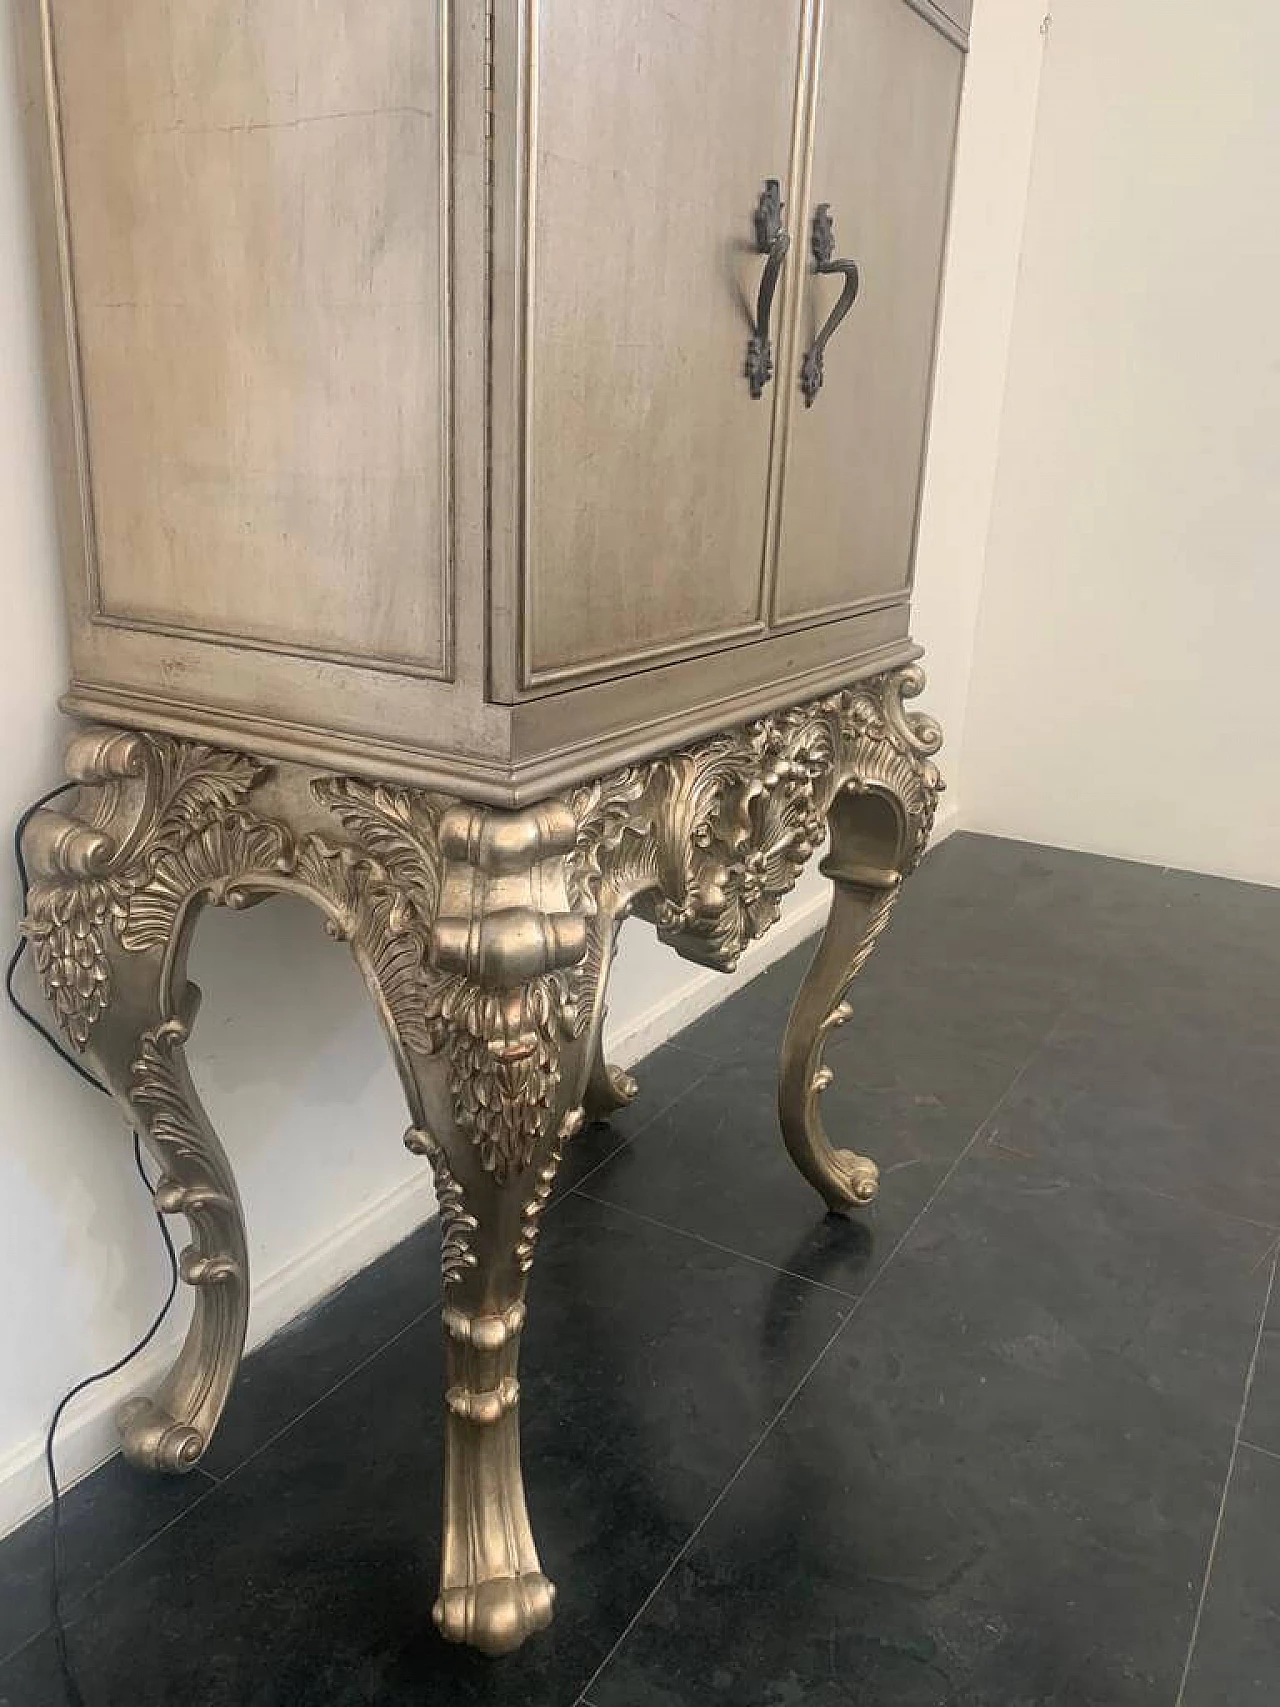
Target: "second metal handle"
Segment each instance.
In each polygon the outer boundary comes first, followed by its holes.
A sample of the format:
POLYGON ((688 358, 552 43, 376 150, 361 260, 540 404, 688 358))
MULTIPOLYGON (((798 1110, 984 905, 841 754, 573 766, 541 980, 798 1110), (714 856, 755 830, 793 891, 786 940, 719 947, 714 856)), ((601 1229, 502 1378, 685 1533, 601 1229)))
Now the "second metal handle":
POLYGON ((823 203, 815 211, 812 230, 812 251, 817 275, 842 274, 845 281, 840 297, 801 362, 800 383, 806 407, 811 407, 822 385, 825 348, 852 306, 859 289, 859 269, 853 260, 834 257, 835 239, 829 204, 823 203))
POLYGON ((779 180, 766 180, 754 214, 757 249, 768 256, 761 276, 752 335, 749 341, 745 370, 752 397, 759 400, 773 372, 770 324, 773 301, 782 266, 790 244, 790 237, 782 225, 782 204, 779 180))

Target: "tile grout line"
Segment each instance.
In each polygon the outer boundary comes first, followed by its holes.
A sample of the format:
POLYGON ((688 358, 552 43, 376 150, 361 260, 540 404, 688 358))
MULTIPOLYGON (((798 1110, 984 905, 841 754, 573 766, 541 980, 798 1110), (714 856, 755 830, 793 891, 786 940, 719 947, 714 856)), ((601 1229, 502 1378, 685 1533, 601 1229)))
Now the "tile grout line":
MULTIPOLYGON (((441 1309, 438 1301, 419 1314, 354 1366, 288 1422, 284 1424, 222 1476, 201 1470, 210 1485, 192 1502, 67 1602, 68 1628, 73 1623, 76 1613, 99 1589, 167 1533, 204 1505, 217 1490, 224 1487, 389 1348, 441 1309)), ((4 1667, 47 1633, 52 1626, 48 1622, 0 1660, 0 1667, 4 1667)))
MULTIPOLYGON (((68 1598, 65 1605, 66 1623, 69 1630, 72 1626, 77 1609, 117 1572, 202 1506, 224 1484, 210 1477, 210 1485, 188 1506, 167 1521, 143 1542, 78 1593, 68 1598)), ((52 1621, 46 1621, 0 1660, 0 1671, 48 1634, 52 1627, 52 1621)))
MULTIPOLYGON (((895 1245, 866 1288, 854 1293, 772 1263, 752 1254, 710 1239, 704 1235, 648 1215, 582 1189, 588 1180, 632 1140, 626 1140, 565 1192, 564 1196, 577 1195, 588 1201, 674 1234, 691 1239, 707 1247, 790 1277, 855 1303, 864 1297, 876 1278, 893 1259, 902 1241, 895 1245)), ((1032 1047, 1005 1088, 998 1096, 917 1216, 902 1237, 911 1232, 959 1162, 981 1136, 1004 1105, 1028 1069, 1049 1043, 1070 1009, 1064 1006, 1032 1047)), ((667 1112, 708 1077, 710 1072, 699 1079, 662 1111, 667 1112)))
POLYGON ((1265 1447, 1247 1439, 1242 1436, 1238 1445, 1243 1449, 1280 1462, 1280 1451, 1265 1447))
MULTIPOLYGON (((711 1061, 705 1071, 668 1102, 654 1110, 631 1135, 620 1135, 618 1144, 589 1169, 580 1179, 557 1195, 553 1201, 559 1201, 565 1196, 569 1195, 603 1168, 622 1151, 632 1145, 660 1119, 678 1106, 684 1099, 714 1074, 719 1064, 711 1061)), ((693 1056, 699 1061, 707 1057, 693 1056)))
POLYGON ((1212 1575, 1224 1522, 1225 1512, 1241 1444, 1245 1417, 1260 1356, 1280 1255, 1279 1250, 1273 1256, 1252 1352, 1246 1373, 1241 1403, 1234 1431, 1232 1445, 1204 1570, 1201 1589, 1193 1621, 1182 1673, 1173 1707, 1182 1707, 1191 1671, 1212 1575))
POLYGON ((1198 1214, 1251 1227, 1280 1236, 1280 1222, 1262 1220, 1227 1210, 1205 1205, 1201 1199, 1159 1189, 1141 1181, 1126 1181, 1122 1182, 1106 1182, 1106 1188, 1111 1191, 1128 1190, 1157 1198, 1163 1201, 1196 1209, 1198 1214))
POLYGON ((614 1658, 648 1608, 772 1433, 804 1386, 845 1328, 852 1315, 850 1311, 850 1315, 841 1320, 804 1371, 776 1414, 766 1425, 689 1535, 673 1556, 605 1656, 584 1685, 584 1692, 592 1687, 614 1658))
POLYGON ((838 1339, 847 1330, 906 1244, 1022 1079, 1056 1027, 1058 1020, 1031 1051, 998 1099, 977 1127, 860 1295, 851 1301, 851 1308, 811 1362, 687 1538, 670 1561, 584 1686, 578 1700, 587 1700, 587 1693, 603 1674, 704 1529, 780 1423, 838 1339))
MULTIPOLYGON (((1201 1198, 1160 1189, 1142 1181, 1129 1179, 1114 1180, 1072 1171, 1069 1164, 1063 1167, 1061 1159, 1055 1157, 1052 1164, 1055 1172, 1073 1186, 1101 1190, 1110 1195, 1127 1192, 1155 1198, 1160 1201, 1194 1210, 1200 1216, 1251 1227, 1280 1237, 1280 1221, 1265 1221, 1229 1210, 1205 1205, 1201 1198)), ((1040 1160, 1035 1154, 1021 1151, 1010 1145, 995 1141, 991 1147, 1017 1160, 1034 1163, 1040 1160)), ((1269 1245, 1263 1260, 1269 1258, 1272 1249, 1269 1245)))
POLYGON ((442 1300, 438 1299, 364 1357, 288 1422, 284 1424, 218 1480, 220 1486, 226 1485, 244 1469, 270 1448, 384 1353, 408 1334, 442 1309, 442 1300))
POLYGON ((708 1248, 792 1279, 851 1303, 856 1301, 864 1294, 851 1292, 770 1262, 766 1259, 712 1240, 704 1235, 655 1218, 628 1206, 620 1205, 606 1198, 597 1197, 575 1185, 564 1195, 577 1196, 594 1205, 605 1207, 618 1214, 684 1239, 690 1240, 708 1248))

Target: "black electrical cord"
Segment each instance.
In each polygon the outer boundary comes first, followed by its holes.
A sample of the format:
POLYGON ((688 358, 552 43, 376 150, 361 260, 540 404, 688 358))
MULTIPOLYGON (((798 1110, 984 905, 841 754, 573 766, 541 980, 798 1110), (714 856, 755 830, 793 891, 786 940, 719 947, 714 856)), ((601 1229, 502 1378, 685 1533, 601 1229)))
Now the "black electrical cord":
MULTIPOLYGON (((166 1318, 176 1295, 180 1270, 170 1232, 162 1215, 156 1210, 156 1218, 167 1253, 171 1278, 166 1301, 145 1333, 128 1352, 111 1365, 79 1381, 57 1403, 45 1437, 44 1454, 50 1497, 51 1523, 51 1559, 49 1609, 57 1657, 69 1707, 85 1707, 85 1699, 73 1672, 61 1606, 62 1565, 61 1492, 56 1469, 55 1452, 57 1428, 67 1408, 82 1392, 119 1372, 152 1342, 166 1318)), ((28 947, 28 938, 22 936, 9 961, 5 981, 6 994, 15 1010, 80 1078, 104 1095, 110 1094, 107 1088, 69 1053, 54 1033, 47 1029, 22 1002, 14 990, 14 978, 28 947)), ((20 879, 23 913, 27 906, 29 880, 22 849, 22 837, 31 818, 40 809, 76 785, 66 783, 39 798, 21 815, 14 833, 14 857, 20 879)), ((134 1164, 150 1199, 154 1202, 154 1191, 143 1164, 140 1135, 133 1132, 134 1164)))

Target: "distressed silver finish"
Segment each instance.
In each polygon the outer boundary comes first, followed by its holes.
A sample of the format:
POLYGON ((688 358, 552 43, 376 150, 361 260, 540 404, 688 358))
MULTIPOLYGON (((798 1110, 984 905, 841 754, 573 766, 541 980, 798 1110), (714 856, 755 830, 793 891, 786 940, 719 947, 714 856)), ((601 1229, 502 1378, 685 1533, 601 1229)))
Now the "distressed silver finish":
POLYGON ((75 716, 518 808, 628 762, 912 659, 907 600, 960 52, 903 0, 673 0, 659 7, 600 6, 592 0, 315 1, 303 30, 293 0, 86 4, 81 0, 15 0, 46 330, 45 363, 69 634, 68 708, 75 716), (823 406, 804 410, 798 378, 831 287, 756 239, 751 217, 767 175, 793 220, 829 197, 865 274, 856 313, 827 357, 823 406))
POLYGON ((597 0, 313 0, 302 28, 294 2, 16 0, 45 308, 46 362, 72 670, 64 708, 95 723, 71 741, 75 805, 31 820, 28 933, 56 1022, 102 1076, 161 1164, 157 1205, 193 1228, 181 1270, 197 1299, 189 1336, 168 1378, 120 1416, 125 1453, 145 1468, 179 1472, 200 1460, 223 1409, 244 1344, 249 1284, 244 1218, 226 1156, 201 1109, 184 1056, 199 1004, 186 956, 202 908, 301 896, 351 949, 384 1025, 409 1105, 408 1145, 431 1168, 440 1205, 446 1346, 444 1544, 436 1619, 446 1637, 503 1653, 549 1622, 553 1599, 526 1517, 519 1453, 519 1348, 539 1236, 562 1156, 580 1126, 637 1094, 602 1051, 607 984, 620 923, 635 912, 683 957, 725 969, 763 932, 830 826, 831 921, 782 1045, 783 1135, 801 1170, 833 1207, 867 1202, 875 1163, 835 1146, 821 1128, 822 1046, 928 834, 938 787, 936 726, 903 707, 921 686, 908 610, 967 0, 670 0, 657 7, 601 6, 597 0), (807 209, 829 195, 863 270, 854 326, 830 345, 859 288, 858 268, 836 258, 826 203, 811 233, 817 271, 790 265, 783 209, 807 209), (824 272, 845 281, 833 311, 824 272))

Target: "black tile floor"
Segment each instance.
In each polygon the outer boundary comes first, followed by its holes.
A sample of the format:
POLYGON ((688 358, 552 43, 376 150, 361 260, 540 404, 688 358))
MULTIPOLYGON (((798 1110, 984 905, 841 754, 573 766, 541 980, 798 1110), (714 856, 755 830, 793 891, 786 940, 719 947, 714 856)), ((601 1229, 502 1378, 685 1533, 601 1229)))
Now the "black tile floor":
MULTIPOLYGON (((523 1371, 526 1476, 544 1563, 560 1589, 555 1627, 500 1663, 443 1646, 431 1628, 441 1458, 434 1228, 414 1236, 249 1360, 221 1434, 200 1472, 176 1484, 141 1479, 116 1460, 68 1497, 66 1545, 70 1645, 89 1707, 345 1707, 517 1703, 531 1707, 1067 1707, 1242 1707, 1280 1702, 1280 1288, 1271 1296, 1280 1230, 1280 892, 963 834, 931 854, 857 987, 856 1020, 832 1037, 826 1124, 882 1160, 882 1198, 858 1221, 824 1217, 775 1132, 773 1058, 808 944, 642 1064, 640 1102, 575 1143, 539 1251, 523 1371)), ((0 1544, 0 1704, 39 1707, 64 1701, 46 1622, 47 1517, 0 1544)))

